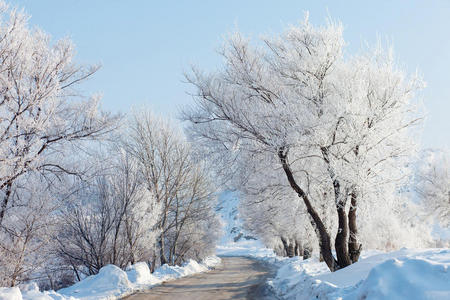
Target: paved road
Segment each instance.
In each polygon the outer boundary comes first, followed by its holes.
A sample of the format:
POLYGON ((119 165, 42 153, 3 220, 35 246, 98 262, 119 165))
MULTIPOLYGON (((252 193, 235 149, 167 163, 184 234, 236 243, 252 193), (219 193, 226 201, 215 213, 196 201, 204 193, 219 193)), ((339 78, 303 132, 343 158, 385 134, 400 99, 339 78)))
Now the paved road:
POLYGON ((135 294, 126 298, 128 300, 149 300, 156 299, 167 300, 171 299, 180 300, 198 300, 229 299, 277 299, 272 293, 266 282, 267 279, 274 277, 275 270, 263 262, 243 257, 226 257, 222 259, 222 264, 211 271, 167 282, 148 291, 135 294))

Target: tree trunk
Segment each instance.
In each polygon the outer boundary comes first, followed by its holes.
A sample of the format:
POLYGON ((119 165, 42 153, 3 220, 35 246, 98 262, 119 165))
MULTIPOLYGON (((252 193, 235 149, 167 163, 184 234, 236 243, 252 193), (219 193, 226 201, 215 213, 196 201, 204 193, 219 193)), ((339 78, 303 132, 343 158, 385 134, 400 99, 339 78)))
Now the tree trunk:
POLYGON ((338 231, 336 235, 335 242, 335 247, 339 268, 343 268, 351 264, 351 262, 348 250, 348 231, 347 216, 345 210, 345 206, 342 206, 343 202, 337 205, 338 221, 338 231))
POLYGON ((284 248, 285 256, 288 256, 289 249, 287 248, 289 248, 288 243, 286 239, 287 238, 281 237, 281 240, 284 248))
POLYGON ((150 264, 150 271, 152 274, 155 270, 156 260, 156 253, 155 253, 152 258, 152 260, 150 264))
POLYGON ((295 241, 295 256, 303 256, 303 248, 301 242, 300 242, 296 240, 295 241))
POLYGON ((290 242, 288 248, 288 257, 290 257, 290 258, 295 256, 295 246, 293 242, 290 242))
POLYGON ((336 178, 336 174, 330 163, 329 155, 327 147, 322 147, 321 150, 323 158, 327 165, 328 172, 333 184, 335 198, 336 208, 338 216, 338 230, 335 239, 335 247, 338 265, 337 269, 346 267, 351 264, 351 262, 348 250, 348 230, 347 215, 345 209, 346 204, 348 195, 346 191, 344 195, 341 194, 341 188, 339 180, 336 178))
POLYGON ((160 262, 161 266, 167 263, 167 260, 165 256, 164 238, 164 234, 162 233, 161 232, 158 242, 160 249, 160 262))
POLYGON ((285 250, 286 256, 290 257, 298 256, 297 246, 296 243, 290 240, 283 237, 281 237, 281 240, 283 244, 283 246, 285 250))
MULTIPOLYGON (((308 247, 305 247, 303 251, 303 259, 305 260, 311 257, 312 253, 312 249, 308 247)), ((320 260, 323 261, 323 260, 324 259, 320 260)))
POLYGON ((0 226, 1 226, 3 221, 6 210, 8 205, 9 199, 11 195, 12 189, 12 182, 8 182, 5 186, 5 193, 3 199, 2 204, 0 208, 0 226))
POLYGON ((357 235, 356 213, 357 205, 357 195, 354 190, 351 194, 351 203, 348 215, 349 238, 348 246, 350 257, 351 262, 353 263, 358 262, 361 251, 363 245, 358 242, 357 235))
POLYGON ((169 260, 172 265, 176 264, 175 263, 175 259, 176 249, 177 244, 175 240, 172 248, 170 252, 170 256, 169 260))
POLYGON ((284 149, 280 149, 278 153, 279 158, 286 175, 289 183, 293 189, 297 194, 303 201, 307 209, 307 211, 311 219, 311 223, 318 237, 319 241, 319 247, 326 263, 330 270, 334 271, 338 269, 338 265, 335 259, 332 254, 331 247, 331 240, 326 228, 317 212, 313 207, 306 194, 296 182, 289 164, 287 161, 287 158, 284 149))
POLYGON ((78 281, 81 281, 81 278, 78 271, 75 266, 71 266, 73 267, 73 270, 75 274, 78 281))

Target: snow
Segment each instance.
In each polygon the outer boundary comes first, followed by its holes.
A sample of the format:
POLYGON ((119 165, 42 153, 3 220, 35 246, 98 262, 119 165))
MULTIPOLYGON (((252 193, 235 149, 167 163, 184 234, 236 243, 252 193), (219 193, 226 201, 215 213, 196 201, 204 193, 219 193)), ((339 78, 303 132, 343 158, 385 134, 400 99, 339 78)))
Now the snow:
POLYGON ((69 287, 56 291, 48 291, 40 292, 38 286, 34 283, 24 285, 19 289, 18 287, 10 288, 0 288, 0 300, 107 300, 118 299, 138 291, 151 289, 154 286, 166 281, 172 280, 197 273, 208 271, 222 262, 218 256, 209 256, 199 263, 193 260, 189 260, 181 266, 170 266, 166 264, 155 270, 153 274, 150 271, 148 265, 144 262, 139 262, 130 266, 124 271, 114 265, 108 265, 100 269, 98 274, 87 277, 81 281, 69 287))
POLYGON ((164 265, 155 271, 154 274, 156 277, 163 281, 171 280, 190 275, 191 274, 203 272, 208 270, 208 267, 202 264, 200 264, 193 260, 186 261, 182 266, 174 266, 164 265))
POLYGON ((373 268, 366 279, 354 294, 354 299, 384 299, 389 298, 393 300, 398 299, 450 299, 450 279, 449 264, 440 264, 430 260, 424 259, 407 258, 403 259, 391 259, 373 268))
POLYGON ((61 294, 67 296, 72 296, 78 299, 114 299, 114 298, 124 294, 132 289, 132 284, 128 279, 127 273, 116 266, 112 265, 108 265, 102 268, 101 268, 98 274, 90 276, 79 282, 67 288, 62 289, 58 291, 61 294))
POLYGON ((209 256, 202 260, 202 264, 209 268, 213 268, 221 263, 221 259, 217 256, 209 256))
POLYGON ((440 299, 450 299, 450 249, 402 249, 397 251, 386 253, 379 253, 373 252, 360 259, 360 261, 350 266, 332 273, 328 269, 325 264, 314 258, 306 260, 295 258, 285 260, 272 283, 279 295, 287 299, 294 299, 298 300, 315 298, 320 299, 346 299, 350 300, 363 299, 369 300, 384 299, 409 299, 413 300, 440 299))
POLYGON ((39 288, 36 283, 33 283, 23 286, 20 287, 22 295, 23 300, 73 300, 76 298, 70 297, 66 297, 54 291, 48 291, 40 292, 39 288))
POLYGON ((267 257, 276 257, 272 249, 265 248, 263 244, 260 241, 256 240, 247 241, 243 240, 244 241, 239 241, 235 243, 230 243, 223 245, 218 245, 216 248, 216 254, 220 256, 245 256, 262 258, 267 257))
POLYGON ((147 263, 143 262, 139 262, 135 264, 128 267, 126 271, 128 278, 128 280, 132 283, 136 285, 141 285, 156 284, 160 282, 161 281, 152 274, 151 273, 147 263))
POLYGON ((23 299, 20 291, 18 287, 13 287, 9 288, 5 287, 0 287, 0 300, 21 300, 23 299))
MULTIPOLYGON (((0 288, 0 300, 79 300, 107 300, 120 298, 138 291, 151 289, 154 286, 166 281, 172 280, 197 273, 208 271, 221 263, 221 259, 216 256, 208 256, 199 263, 193 260, 189 260, 181 266, 174 266, 164 265, 156 269, 154 273, 151 273, 147 263, 143 262, 139 262, 128 267, 125 271, 113 265, 108 265, 99 270, 98 274, 86 277, 81 281, 69 287, 56 291, 47 291, 41 292, 35 283, 12 288, 0 288)), ((256 244, 252 247, 256 250, 261 246, 258 241, 250 240, 256 244)), ((237 213, 236 209, 231 215, 237 213)), ((240 228, 240 223, 235 225, 240 228)), ((242 239, 242 243, 248 240, 242 239)))
POLYGON ((238 193, 234 191, 224 191, 219 195, 218 200, 218 205, 216 210, 219 214, 222 220, 223 229, 224 233, 218 245, 223 245, 233 243, 240 240, 245 234, 242 228, 242 223, 240 220, 238 211, 239 199, 238 193))
POLYGON ((238 207, 239 205, 239 197, 237 192, 231 191, 224 191, 219 197, 219 204, 217 210, 222 220, 224 233, 220 242, 216 248, 216 254, 220 256, 245 256, 259 258, 275 257, 273 250, 265 247, 261 242, 245 232, 242 227, 242 223, 239 217, 238 207))

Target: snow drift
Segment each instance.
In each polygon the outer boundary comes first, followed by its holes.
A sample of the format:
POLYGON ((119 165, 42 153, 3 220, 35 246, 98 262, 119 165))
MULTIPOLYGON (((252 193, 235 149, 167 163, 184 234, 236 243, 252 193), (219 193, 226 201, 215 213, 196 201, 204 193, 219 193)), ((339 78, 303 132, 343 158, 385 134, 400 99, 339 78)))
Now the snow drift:
POLYGON ((450 299, 450 249, 435 249, 421 250, 404 249, 388 253, 368 253, 358 262, 341 270, 331 273, 324 263, 320 262, 316 259, 303 260, 299 258, 288 259, 283 264, 272 283, 280 296, 284 298, 300 300, 307 299, 346 299, 350 300, 401 299, 419 300, 436 299, 450 299))
POLYGON ((450 299, 450 279, 449 264, 439 264, 433 261, 423 259, 406 258, 402 259, 391 259, 373 268, 366 279, 357 290, 355 298, 360 299, 413 299, 450 299))
POLYGON ((9 300, 22 300, 22 296, 19 288, 17 287, 8 288, 4 287, 0 287, 0 299, 9 300))
POLYGON ((98 274, 90 276, 79 282, 67 288, 62 289, 58 291, 61 295, 72 296, 81 299, 88 299, 93 298, 98 299, 102 298, 107 299, 113 299, 132 290, 132 284, 129 280, 126 272, 113 265, 108 265, 102 268, 101 268, 98 274))
POLYGON ((160 282, 160 280, 152 274, 151 273, 147 263, 143 262, 139 262, 127 268, 126 272, 128 277, 129 281, 137 285, 141 285, 156 284, 160 282))

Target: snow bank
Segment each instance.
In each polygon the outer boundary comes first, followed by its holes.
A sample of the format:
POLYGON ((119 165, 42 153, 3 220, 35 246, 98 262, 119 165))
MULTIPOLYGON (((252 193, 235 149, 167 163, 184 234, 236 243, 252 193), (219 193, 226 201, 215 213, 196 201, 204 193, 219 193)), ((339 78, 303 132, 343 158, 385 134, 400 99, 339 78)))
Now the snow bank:
POLYGON ((153 274, 150 271, 147 264, 143 262, 138 263, 129 267, 124 271, 113 265, 106 266, 100 270, 99 274, 91 276, 70 287, 57 291, 64 296, 71 296, 77 299, 116 299, 133 293, 140 290, 150 289, 152 287, 163 282, 206 271, 221 263, 220 258, 215 256, 206 258, 205 261, 200 264, 193 260, 189 260, 181 266, 170 266, 166 264, 155 270, 153 274))
POLYGON ((157 278, 152 274, 151 273, 147 263, 143 262, 139 262, 133 265, 132 265, 127 268, 126 272, 128 279, 132 284, 137 285, 152 285, 160 283, 160 280, 157 278))
POLYGON ((344 269, 331 273, 323 262, 319 262, 315 259, 301 260, 301 258, 294 258, 285 260, 272 283, 279 295, 287 299, 347 299, 351 300, 355 299, 409 299, 413 300, 440 299, 450 299, 450 249, 435 249, 423 250, 404 249, 394 252, 378 254, 374 253, 370 256, 362 257, 360 261, 344 269))
POLYGON ((35 283, 30 283, 32 284, 21 285, 20 288, 23 300, 74 300, 74 298, 72 297, 67 297, 57 293, 58 292, 52 291, 47 291, 41 292, 39 289, 38 285, 35 283))
POLYGON ((102 300, 106 300, 117 299, 141 290, 146 290, 165 281, 173 280, 182 277, 201 272, 205 272, 221 263, 220 257, 215 256, 205 258, 200 264, 193 260, 189 260, 181 266, 174 266, 164 265, 158 269, 152 274, 145 262, 140 262, 128 267, 125 272, 115 265, 108 265, 102 268, 97 275, 92 275, 69 287, 56 291, 48 291, 40 292, 36 284, 23 285, 20 290, 18 287, 10 288, 0 288, 0 300, 102 300))
POLYGON ((0 287, 0 300, 23 300, 22 295, 18 287, 7 288, 5 287, 0 287))
POLYGON ((90 276, 79 282, 67 288, 57 291, 64 296, 71 296, 77 299, 114 299, 124 294, 131 292, 133 285, 128 279, 127 273, 114 265, 108 265, 102 268, 101 268, 98 274, 90 276))
POLYGON ((450 299, 450 273, 449 264, 440 264, 424 259, 404 258, 402 259, 391 259, 373 268, 368 276, 354 294, 356 295, 355 299, 390 299, 394 300, 399 299, 450 299))
POLYGON ((202 264, 200 264, 193 260, 189 260, 189 261, 185 263, 181 266, 174 266, 164 265, 156 270, 154 274, 158 279, 162 281, 166 281, 175 279, 193 274, 203 272, 208 270, 208 267, 202 264))

